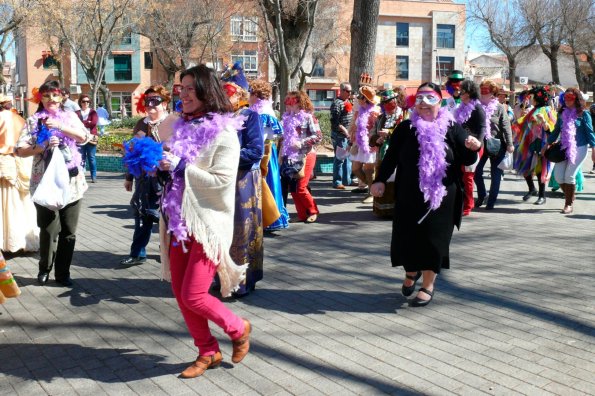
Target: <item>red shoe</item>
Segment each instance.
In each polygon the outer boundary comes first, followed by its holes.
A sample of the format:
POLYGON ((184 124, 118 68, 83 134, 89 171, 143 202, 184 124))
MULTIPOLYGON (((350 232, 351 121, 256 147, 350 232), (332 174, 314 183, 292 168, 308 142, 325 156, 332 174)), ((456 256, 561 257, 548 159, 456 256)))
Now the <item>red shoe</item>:
POLYGON ((462 216, 469 216, 471 212, 471 210, 464 210, 462 214, 462 216))

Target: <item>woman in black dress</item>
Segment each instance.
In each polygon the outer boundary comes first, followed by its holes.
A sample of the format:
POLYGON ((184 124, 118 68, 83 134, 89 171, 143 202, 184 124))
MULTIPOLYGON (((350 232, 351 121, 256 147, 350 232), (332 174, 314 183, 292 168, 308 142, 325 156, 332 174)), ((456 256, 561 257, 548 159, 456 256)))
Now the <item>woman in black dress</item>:
POLYGON ((396 168, 395 187, 395 212, 391 245, 391 260, 393 266, 404 266, 407 276, 402 287, 402 292, 406 297, 414 293, 416 281, 423 275, 423 284, 414 300, 410 302, 410 306, 425 306, 432 300, 436 275, 443 268, 449 268, 449 246, 454 226, 460 227, 463 203, 462 166, 473 164, 477 159, 477 152, 481 147, 481 142, 467 132, 455 122, 448 109, 439 107, 442 99, 440 87, 432 83, 424 83, 419 87, 416 95, 415 108, 410 120, 403 121, 392 134, 388 150, 382 162, 379 173, 371 189, 373 196, 383 196, 386 182, 396 168))

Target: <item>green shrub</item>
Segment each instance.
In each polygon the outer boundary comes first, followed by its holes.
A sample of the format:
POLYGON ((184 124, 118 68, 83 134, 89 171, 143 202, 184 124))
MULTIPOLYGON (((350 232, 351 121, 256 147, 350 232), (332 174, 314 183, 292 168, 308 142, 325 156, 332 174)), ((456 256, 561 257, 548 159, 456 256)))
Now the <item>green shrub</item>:
POLYGON ((117 147, 114 147, 114 144, 121 144, 125 141, 130 139, 133 137, 132 133, 126 135, 124 134, 112 134, 105 136, 100 137, 98 143, 97 148, 98 152, 103 153, 116 153, 121 151, 121 149, 117 147))
POLYGON ((125 118, 121 120, 113 120, 111 124, 106 127, 106 129, 108 132, 112 130, 119 129, 128 129, 131 131, 135 126, 139 119, 145 118, 140 116, 134 116, 136 117, 131 117, 125 118))
POLYGON ((315 115, 319 122, 319 124, 323 137, 321 145, 332 145, 331 138, 331 133, 330 112, 328 111, 316 111, 315 115))

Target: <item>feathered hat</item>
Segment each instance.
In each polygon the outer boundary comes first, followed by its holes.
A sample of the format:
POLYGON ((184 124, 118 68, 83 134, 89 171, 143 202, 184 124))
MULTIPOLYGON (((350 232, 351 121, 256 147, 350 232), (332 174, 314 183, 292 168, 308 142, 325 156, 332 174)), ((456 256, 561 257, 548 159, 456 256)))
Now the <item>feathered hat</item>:
POLYGON ((231 68, 228 65, 221 75, 221 80, 225 82, 231 82, 235 84, 241 88, 247 91, 249 90, 249 84, 244 74, 244 73, 241 61, 236 61, 231 68))

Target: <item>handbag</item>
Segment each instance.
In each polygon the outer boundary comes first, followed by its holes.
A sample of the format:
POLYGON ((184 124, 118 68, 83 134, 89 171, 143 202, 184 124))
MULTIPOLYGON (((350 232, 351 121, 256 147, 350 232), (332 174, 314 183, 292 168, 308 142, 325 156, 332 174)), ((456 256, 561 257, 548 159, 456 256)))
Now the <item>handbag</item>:
POLYGON ((498 138, 490 137, 485 139, 485 148, 489 156, 493 157, 497 156, 501 148, 501 140, 498 138))
POLYGON ((350 156, 350 151, 340 146, 337 146, 335 154, 335 156, 337 159, 342 161, 346 159, 350 156))
POLYGON ((559 141, 549 146, 549 148, 545 151, 544 155, 548 161, 555 163, 558 163, 566 160, 566 153, 559 141))
POLYGON ((88 142, 89 144, 96 145, 98 144, 98 135, 95 135, 91 134, 91 137, 88 142))
POLYGON ((61 150, 57 149, 52 149, 51 159, 45 170, 40 182, 32 197, 33 202, 54 211, 59 210, 66 206, 70 200, 70 176, 63 156, 61 150))

